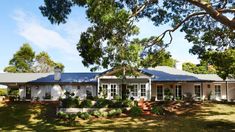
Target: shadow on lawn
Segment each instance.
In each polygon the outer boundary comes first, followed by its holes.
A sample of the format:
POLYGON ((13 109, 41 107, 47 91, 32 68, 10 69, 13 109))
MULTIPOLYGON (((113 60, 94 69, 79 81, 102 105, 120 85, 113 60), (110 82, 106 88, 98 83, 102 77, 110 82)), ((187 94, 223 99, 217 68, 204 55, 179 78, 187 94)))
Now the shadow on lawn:
MULTIPOLYGON (((227 120, 215 120, 209 121, 202 117, 206 116, 221 115, 228 114, 223 112, 203 111, 198 105, 198 108, 192 109, 189 113, 181 115, 171 114, 163 116, 153 116, 131 117, 123 117, 104 119, 91 119, 87 121, 79 122, 73 127, 69 126, 56 120, 55 110, 56 106, 49 104, 39 105, 41 104, 37 104, 23 103, 20 102, 16 103, 10 103, 0 108, 0 128, 4 130, 17 130, 22 131, 26 130, 47 131, 52 131, 61 129, 64 130, 94 131, 100 130, 101 131, 227 131, 235 131, 235 122, 230 122, 227 120)), ((212 107, 211 105, 207 107, 212 107)), ((229 114, 234 114, 233 112, 229 114)))
POLYGON ((42 105, 38 104, 33 104, 26 102, 10 102, 1 107, 0 108, 0 128, 3 130, 54 130, 56 122, 55 117, 55 106, 46 104, 42 105))

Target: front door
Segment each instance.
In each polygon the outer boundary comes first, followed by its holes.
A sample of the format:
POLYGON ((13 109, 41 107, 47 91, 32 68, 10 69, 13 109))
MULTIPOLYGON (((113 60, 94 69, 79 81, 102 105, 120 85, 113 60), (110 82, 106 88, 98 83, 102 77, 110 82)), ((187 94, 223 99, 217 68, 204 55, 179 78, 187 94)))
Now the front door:
POLYGON ((123 84, 121 85, 122 89, 122 99, 124 100, 128 98, 129 92, 127 90, 127 85, 125 84, 123 84))
POLYGON ((26 99, 31 99, 31 88, 30 87, 26 87, 26 99))
POLYGON ((157 100, 163 100, 163 86, 159 85, 158 87, 157 85, 157 100))

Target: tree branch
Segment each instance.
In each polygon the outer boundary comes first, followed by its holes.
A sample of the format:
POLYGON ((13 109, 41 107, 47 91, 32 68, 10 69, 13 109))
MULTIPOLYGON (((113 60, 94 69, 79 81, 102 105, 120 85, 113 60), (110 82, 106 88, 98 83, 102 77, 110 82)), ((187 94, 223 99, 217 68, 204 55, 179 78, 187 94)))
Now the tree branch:
POLYGON ((175 31, 183 24, 191 18, 195 16, 204 15, 208 14, 205 12, 195 12, 197 13, 193 13, 189 15, 183 20, 179 23, 172 29, 165 30, 164 32, 150 42, 151 44, 146 46, 146 48, 153 46, 156 42, 157 43, 161 42, 166 35, 168 33, 170 37, 170 39, 169 43, 166 43, 166 45, 168 45, 172 43, 173 38, 171 33, 175 31))
POLYGON ((206 2, 202 2, 201 0, 185 0, 192 4, 204 10, 214 19, 230 28, 230 29, 235 30, 235 22, 234 20, 230 20, 229 18, 223 15, 223 13, 227 12, 231 12, 234 13, 234 9, 221 9, 217 10, 212 7, 211 5, 206 2))
POLYGON ((135 12, 133 12, 133 13, 129 18, 135 17, 136 16, 142 11, 150 4, 154 1, 152 0, 145 0, 144 4, 143 4, 137 8, 135 12))

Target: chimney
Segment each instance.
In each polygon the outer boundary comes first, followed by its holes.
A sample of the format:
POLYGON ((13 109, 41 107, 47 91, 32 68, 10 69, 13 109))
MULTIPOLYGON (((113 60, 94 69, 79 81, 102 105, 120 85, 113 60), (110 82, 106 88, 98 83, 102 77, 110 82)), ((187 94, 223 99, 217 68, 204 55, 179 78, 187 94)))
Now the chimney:
POLYGON ((57 67, 55 67, 54 72, 54 80, 57 81, 61 80, 61 69, 57 67))
POLYGON ((179 61, 177 61, 175 67, 176 69, 181 70, 182 70, 182 65, 183 63, 179 61))

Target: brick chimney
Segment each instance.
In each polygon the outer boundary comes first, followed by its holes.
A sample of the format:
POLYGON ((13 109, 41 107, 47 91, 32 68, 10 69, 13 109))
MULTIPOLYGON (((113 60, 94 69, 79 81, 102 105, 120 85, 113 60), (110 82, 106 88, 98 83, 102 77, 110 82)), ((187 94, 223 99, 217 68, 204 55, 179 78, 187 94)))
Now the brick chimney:
POLYGON ((57 67, 55 67, 54 72, 54 80, 57 81, 61 80, 61 69, 57 67))

